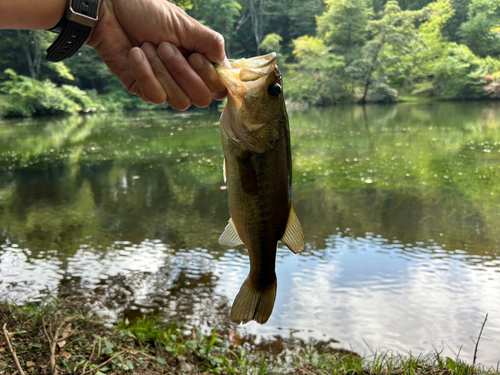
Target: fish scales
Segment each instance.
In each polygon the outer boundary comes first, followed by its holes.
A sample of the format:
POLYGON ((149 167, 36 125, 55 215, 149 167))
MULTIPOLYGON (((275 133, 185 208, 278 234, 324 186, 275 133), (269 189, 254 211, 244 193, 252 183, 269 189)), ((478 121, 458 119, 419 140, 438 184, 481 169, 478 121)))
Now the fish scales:
POLYGON ((271 54, 250 59, 230 60, 232 68, 216 67, 218 73, 228 90, 228 102, 221 118, 221 137, 225 160, 225 168, 229 197, 229 210, 231 218, 220 240, 221 244, 233 246, 243 243, 247 246, 250 260, 250 272, 234 301, 231 312, 231 318, 234 322, 243 323, 254 320, 263 325, 269 318, 273 309, 276 295, 277 283, 275 269, 277 244, 280 239, 295 253, 300 252, 304 246, 303 233, 291 202, 291 180, 292 175, 289 124, 282 92, 282 78, 276 64, 276 54, 271 54))

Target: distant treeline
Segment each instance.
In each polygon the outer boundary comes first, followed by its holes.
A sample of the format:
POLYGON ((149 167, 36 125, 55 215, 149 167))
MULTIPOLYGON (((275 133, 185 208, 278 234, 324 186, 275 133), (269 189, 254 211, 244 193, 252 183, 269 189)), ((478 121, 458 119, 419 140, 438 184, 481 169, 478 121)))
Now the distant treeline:
MULTIPOLYGON (((183 0, 181 4, 195 19, 224 34, 227 54, 232 58, 249 57, 273 51, 279 53, 279 64, 285 79, 285 93, 289 100, 317 105, 329 105, 341 102, 392 102, 398 100, 398 95, 428 97, 440 100, 491 99, 500 97, 500 0, 307 0, 183 0)), ((54 36, 44 31, 0 31, 0 112, 5 116, 26 116, 41 114, 123 110, 149 107, 138 99, 128 94, 91 48, 85 47, 75 56, 61 64, 45 63, 43 57, 54 36)))

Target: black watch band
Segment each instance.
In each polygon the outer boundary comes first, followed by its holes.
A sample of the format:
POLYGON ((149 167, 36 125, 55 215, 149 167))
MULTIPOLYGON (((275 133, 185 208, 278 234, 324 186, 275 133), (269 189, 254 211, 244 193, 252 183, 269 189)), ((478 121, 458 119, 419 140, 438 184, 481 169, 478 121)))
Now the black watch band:
POLYGON ((80 49, 89 36, 98 19, 99 4, 99 0, 67 0, 67 8, 64 16, 56 26, 48 30, 60 34, 54 42, 47 50, 47 55, 45 59, 52 62, 58 62, 70 57, 80 49))

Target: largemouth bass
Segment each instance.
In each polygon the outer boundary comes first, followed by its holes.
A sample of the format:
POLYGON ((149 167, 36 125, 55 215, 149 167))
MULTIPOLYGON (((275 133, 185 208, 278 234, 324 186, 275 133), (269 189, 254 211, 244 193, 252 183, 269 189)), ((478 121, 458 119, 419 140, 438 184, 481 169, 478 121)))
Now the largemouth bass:
POLYGON ((272 53, 267 55, 248 59, 230 60, 231 68, 217 66, 216 71, 228 90, 228 101, 221 118, 220 124, 222 143, 225 160, 224 167, 228 190, 230 219, 219 241, 221 245, 234 246, 243 244, 247 245, 250 262, 250 271, 234 301, 231 311, 231 321, 238 323, 245 323, 254 320, 261 324, 266 323, 272 312, 276 298, 277 282, 275 270, 277 244, 280 239, 296 254, 304 248, 304 237, 300 223, 291 202, 292 171, 289 126, 282 89, 282 77, 276 64, 276 54, 272 53))

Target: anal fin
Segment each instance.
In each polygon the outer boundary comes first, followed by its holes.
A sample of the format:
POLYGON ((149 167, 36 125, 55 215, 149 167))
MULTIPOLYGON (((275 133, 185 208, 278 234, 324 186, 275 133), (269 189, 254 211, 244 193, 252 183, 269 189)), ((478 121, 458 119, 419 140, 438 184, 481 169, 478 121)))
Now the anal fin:
POLYGON ((285 232, 281 240, 292 252, 296 254, 302 251, 305 245, 304 235, 299 220, 292 204, 291 203, 287 226, 285 232))
POLYGON ((218 242, 222 245, 227 246, 236 246, 242 244, 243 244, 237 232, 233 222, 231 218, 230 218, 227 225, 226 226, 224 231, 220 237, 218 242))

